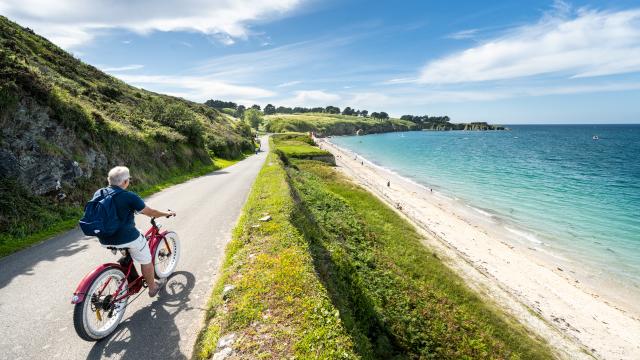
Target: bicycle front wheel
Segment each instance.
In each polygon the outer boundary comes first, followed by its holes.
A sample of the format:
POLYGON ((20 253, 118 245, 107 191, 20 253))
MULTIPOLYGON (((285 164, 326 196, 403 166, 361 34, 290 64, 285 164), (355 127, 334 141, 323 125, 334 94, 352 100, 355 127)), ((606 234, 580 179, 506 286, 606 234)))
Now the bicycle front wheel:
POLYGON ((119 297, 127 293, 128 289, 128 284, 124 273, 119 268, 107 268, 97 276, 91 285, 83 301, 75 305, 74 312, 74 327, 78 335, 83 339, 89 341, 97 341, 107 336, 113 332, 123 318, 127 303, 127 297, 117 302, 112 301, 115 295, 119 297), (122 283, 121 289, 116 295, 116 292, 122 283))
POLYGON ((164 235, 164 239, 160 240, 156 248, 154 256, 154 261, 155 273, 157 278, 168 278, 176 269, 180 254, 180 245, 178 235, 174 232, 169 232, 164 235))

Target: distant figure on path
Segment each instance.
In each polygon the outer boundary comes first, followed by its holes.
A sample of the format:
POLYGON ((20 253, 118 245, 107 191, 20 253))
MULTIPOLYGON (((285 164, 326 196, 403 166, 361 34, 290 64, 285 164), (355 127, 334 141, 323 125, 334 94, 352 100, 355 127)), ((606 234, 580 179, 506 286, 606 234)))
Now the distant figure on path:
POLYGON ((390 187, 390 182, 388 179, 387 183, 387 187, 390 187))

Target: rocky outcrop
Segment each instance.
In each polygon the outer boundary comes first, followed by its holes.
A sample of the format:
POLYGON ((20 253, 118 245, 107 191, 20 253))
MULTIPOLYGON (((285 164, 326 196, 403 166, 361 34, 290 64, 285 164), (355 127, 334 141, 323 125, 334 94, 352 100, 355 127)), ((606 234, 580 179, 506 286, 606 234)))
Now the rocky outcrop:
POLYGON ((73 184, 81 178, 91 178, 96 168, 103 169, 107 166, 107 156, 93 148, 85 146, 79 142, 74 132, 63 127, 49 117, 49 108, 41 105, 29 98, 25 98, 20 101, 12 115, 6 117, 1 122, 0 139, 2 146, 0 150, 0 173, 15 179, 35 195, 43 195, 53 193, 60 193, 63 186, 73 184))

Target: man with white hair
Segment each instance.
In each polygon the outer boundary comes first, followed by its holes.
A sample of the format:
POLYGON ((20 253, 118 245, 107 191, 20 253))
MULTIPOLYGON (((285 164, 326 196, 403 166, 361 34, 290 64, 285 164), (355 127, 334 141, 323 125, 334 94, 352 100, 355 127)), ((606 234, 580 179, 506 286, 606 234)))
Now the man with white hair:
MULTIPOLYGON (((154 281, 154 268, 150 251, 147 241, 141 232, 135 227, 134 218, 134 213, 139 212, 150 217, 163 217, 176 216, 175 212, 164 212, 156 210, 147 206, 141 198, 136 194, 126 190, 129 186, 131 181, 130 173, 128 168, 124 166, 116 166, 109 171, 108 176, 109 189, 116 190, 112 200, 115 206, 117 215, 120 221, 121 225, 115 233, 110 236, 98 236, 100 242, 104 247, 128 248, 130 254, 132 259, 141 265, 142 273, 149 287, 149 296, 154 297, 160 289, 160 284, 154 281)), ((95 193, 97 194, 104 189, 100 189, 95 193)))

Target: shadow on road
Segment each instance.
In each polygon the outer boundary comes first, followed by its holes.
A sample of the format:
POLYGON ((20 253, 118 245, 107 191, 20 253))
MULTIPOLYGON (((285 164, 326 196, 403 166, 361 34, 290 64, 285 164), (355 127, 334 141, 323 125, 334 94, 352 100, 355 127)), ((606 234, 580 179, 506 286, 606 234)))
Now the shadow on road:
MULTIPOLYGON (((88 354, 87 359, 115 358, 126 359, 186 359, 179 346, 180 332, 175 320, 176 315, 183 311, 188 311, 193 308, 188 306, 189 296, 195 284, 195 277, 191 272, 180 271, 173 274, 159 294, 159 298, 147 306, 138 310, 120 325, 112 335, 96 343, 88 354)), ((146 291, 140 297, 147 297, 146 291)))
POLYGON ((24 249, 15 254, 10 255, 0 260, 0 266, 3 270, 0 273, 0 289, 9 284, 16 276, 23 275, 34 276, 34 269, 38 263, 45 261, 51 262, 55 261, 59 258, 69 257, 88 248, 87 238, 82 235, 79 230, 73 232, 65 234, 60 237, 45 241, 31 248, 24 249))
POLYGON ((214 176, 218 175, 229 174, 229 172, 220 170, 216 170, 216 171, 211 172, 204 175, 202 176, 205 177, 214 176))

